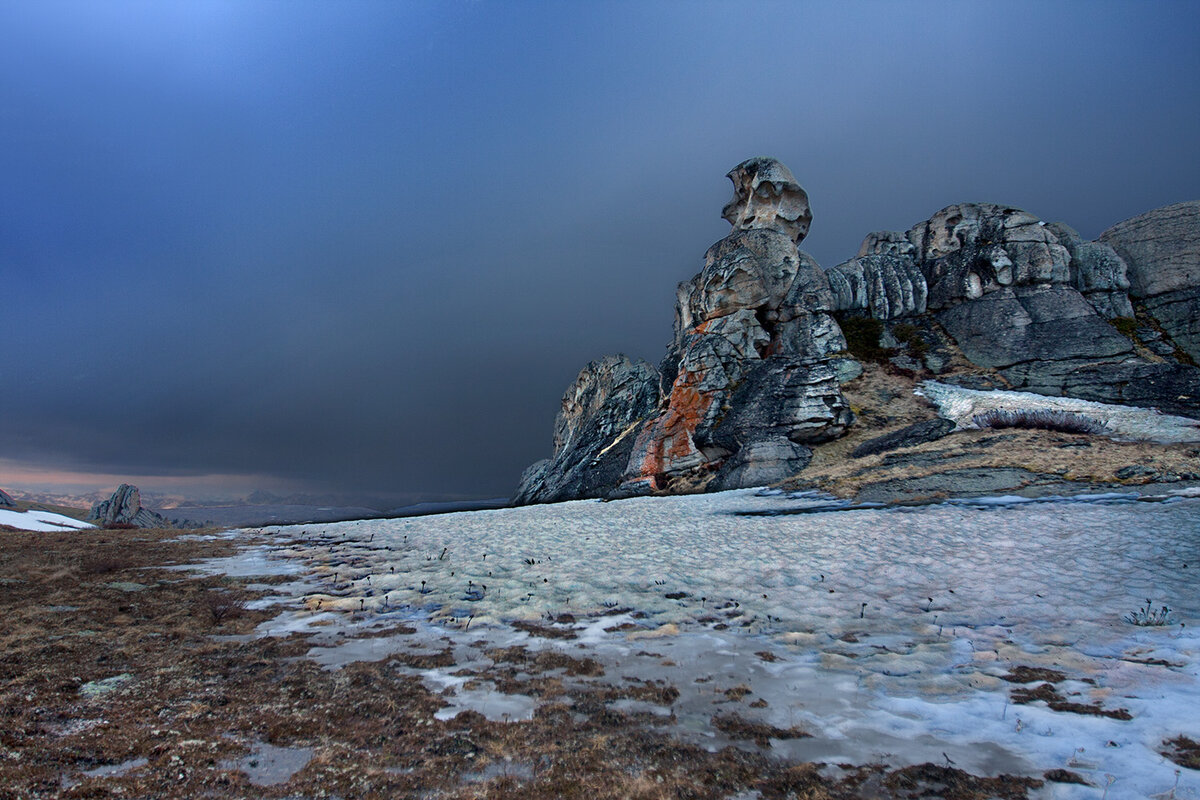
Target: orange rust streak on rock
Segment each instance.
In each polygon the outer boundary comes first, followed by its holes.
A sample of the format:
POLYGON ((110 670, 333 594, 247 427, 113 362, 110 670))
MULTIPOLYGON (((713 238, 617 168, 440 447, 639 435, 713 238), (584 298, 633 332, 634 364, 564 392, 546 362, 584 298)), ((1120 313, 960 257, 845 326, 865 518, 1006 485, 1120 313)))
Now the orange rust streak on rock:
POLYGON ((646 455, 640 469, 640 475, 652 477, 666 471, 665 467, 668 460, 686 457, 694 451, 691 435, 703 419, 713 400, 712 395, 699 391, 693 384, 704 377, 694 373, 681 373, 674 382, 667 409, 649 430, 650 441, 646 449, 646 455))

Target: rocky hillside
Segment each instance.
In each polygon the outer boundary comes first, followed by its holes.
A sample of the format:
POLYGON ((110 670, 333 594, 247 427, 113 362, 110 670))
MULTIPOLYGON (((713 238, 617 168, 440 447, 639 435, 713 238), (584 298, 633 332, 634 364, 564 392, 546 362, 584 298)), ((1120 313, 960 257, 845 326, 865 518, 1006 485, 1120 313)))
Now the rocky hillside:
MULTIPOLYGON (((565 394, 554 426, 554 455, 525 470, 515 500, 518 504, 758 486, 794 477, 809 465, 815 448, 854 432, 885 431, 893 416, 875 413, 857 421, 850 402, 865 362, 896 377, 908 395, 922 377, 973 389, 1010 390, 1153 408, 1184 417, 1200 417, 1200 202, 1183 203, 1158 209, 1112 227, 1092 243, 1063 223, 1046 223, 1019 209, 980 203, 952 205, 906 231, 869 233, 856 257, 826 271, 798 247, 812 220, 807 196, 787 168, 774 159, 755 157, 729 172, 735 195, 722 211, 733 231, 707 250, 702 271, 677 289, 673 340, 659 368, 616 354, 588 364, 565 394)), ((954 429, 927 404, 918 405, 934 440, 954 429)))

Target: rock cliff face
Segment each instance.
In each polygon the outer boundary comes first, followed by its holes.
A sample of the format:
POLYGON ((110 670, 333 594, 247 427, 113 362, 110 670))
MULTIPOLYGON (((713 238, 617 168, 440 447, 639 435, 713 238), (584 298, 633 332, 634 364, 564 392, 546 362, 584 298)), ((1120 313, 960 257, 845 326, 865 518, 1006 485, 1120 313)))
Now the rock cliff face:
MULTIPOLYGON (((708 249, 701 272, 677 288, 673 339, 659 367, 613 355, 587 365, 566 393, 555 424, 554 455, 525 471, 515 500, 518 504, 651 493, 725 489, 768 484, 793 475, 808 466, 812 446, 841 436, 855 420, 839 386, 860 373, 838 321, 877 338, 866 357, 888 356, 895 367, 976 389, 1008 389, 1159 409, 1200 419, 1200 213, 1200 201, 1167 206, 1116 225, 1091 242, 1063 223, 1047 224, 1028 212, 995 204, 967 203, 950 206, 906 231, 869 233, 856 257, 825 272, 798 246, 813 220, 807 195, 784 165, 770 158, 754 158, 728 172, 735 194, 721 214, 734 229, 708 249)), ((903 445, 946 435, 945 420, 921 422, 894 435, 903 445)), ((885 435, 871 447, 900 447, 885 435)))
POLYGON ((1200 362, 1200 200, 1163 207, 1114 225, 1100 236, 1100 242, 1111 247, 1129 267, 1129 293, 1144 305, 1146 311, 1172 340, 1195 360, 1200 362))
POLYGON ((831 356, 845 350, 845 339, 832 315, 833 297, 824 273, 812 258, 796 249, 812 221, 807 195, 784 165, 773 159, 755 157, 729 172, 735 195, 722 212, 735 230, 708 250, 702 272, 677 287, 673 341, 657 372, 645 362, 634 364, 622 356, 611 356, 588 365, 568 390, 555 425, 555 455, 533 466, 523 476, 515 502, 530 503, 582 497, 612 497, 666 490, 752 486, 784 478, 807 465, 811 452, 806 445, 841 436, 853 418, 838 386, 838 362, 831 356))
POLYGON ((143 508, 140 501, 140 492, 137 487, 122 483, 109 499, 95 504, 86 520, 101 527, 124 526, 128 525, 139 528, 170 528, 174 526, 163 517, 149 509, 143 508))
MULTIPOLYGON (((973 365, 996 372, 1013 389, 1093 400, 1155 407, 1177 414, 1200 416, 1200 373, 1191 362, 1200 339, 1196 313, 1200 310, 1200 236, 1197 225, 1200 204, 1190 203, 1159 209, 1113 227, 1096 242, 1085 241, 1065 223, 1046 224, 1024 210, 986 204, 953 205, 907 231, 868 234, 857 257, 828 270, 836 310, 844 314, 868 316, 891 324, 920 322, 925 333, 956 345, 973 365)), ((935 374, 940 366, 925 362, 935 374)))
POLYGON ((601 496, 618 484, 624 474, 634 440, 634 431, 642 421, 656 413, 660 402, 659 373, 646 361, 631 362, 625 355, 614 355, 589 363, 565 393, 554 426, 554 458, 534 463, 523 475, 515 499, 516 503, 546 502, 592 496, 601 496))
POLYGON ((14 499, 2 490, 0 490, 0 508, 15 508, 16 504, 14 499))

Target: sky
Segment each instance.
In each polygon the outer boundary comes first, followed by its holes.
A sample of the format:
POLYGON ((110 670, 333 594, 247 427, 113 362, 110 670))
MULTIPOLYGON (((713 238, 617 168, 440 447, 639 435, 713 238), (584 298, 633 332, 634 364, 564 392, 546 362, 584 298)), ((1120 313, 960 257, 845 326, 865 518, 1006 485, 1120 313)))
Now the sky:
POLYGON ((492 2, 0 1, 0 487, 67 485, 106 488, 135 475, 144 489, 234 496, 262 488, 396 502, 507 496, 527 464, 551 454, 553 420, 563 391, 586 361, 619 351, 657 363, 670 339, 675 284, 699 271, 706 248, 729 231, 719 212, 732 193, 725 173, 747 157, 770 154, 786 163, 809 194, 815 218, 803 248, 827 268, 854 256, 864 235, 878 229, 906 229, 953 202, 984 201, 1015 205, 1094 237, 1113 223, 1158 206, 1200 198, 1200 4, 1189 2, 492 2))

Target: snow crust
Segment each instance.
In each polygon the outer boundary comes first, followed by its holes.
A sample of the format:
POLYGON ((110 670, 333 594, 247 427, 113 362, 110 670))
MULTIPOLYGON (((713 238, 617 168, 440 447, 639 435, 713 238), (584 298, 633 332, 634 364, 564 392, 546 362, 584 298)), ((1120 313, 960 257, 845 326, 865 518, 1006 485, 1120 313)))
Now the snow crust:
POLYGON ((79 530, 95 528, 94 525, 62 515, 41 510, 15 511, 7 509, 0 509, 0 525, 5 525, 26 531, 43 532, 61 531, 74 529, 79 530))
POLYGON ((938 408, 939 415, 955 423, 960 428, 977 428, 972 419, 975 415, 994 410, 1035 410, 1058 411, 1084 415, 1104 424, 1111 430, 1114 438, 1137 441, 1172 443, 1200 442, 1200 420, 1161 413, 1154 409, 1103 403, 1067 397, 1052 397, 1026 392, 994 390, 974 390, 934 381, 924 381, 915 392, 933 402, 938 408))
MULTIPOLYGON (((1112 777, 1111 797, 1165 796, 1176 782, 1176 766, 1159 753, 1162 741, 1180 735, 1200 740, 1200 579, 1200 499, 1185 491, 1144 503, 1131 494, 1028 502, 1025 497, 909 508, 816 511, 802 515, 742 516, 747 512, 788 511, 817 498, 746 490, 701 496, 592 501, 392 520, 268 529, 323 582, 323 591, 303 597, 307 607, 269 628, 299 631, 316 622, 333 641, 339 620, 420 620, 430 642, 453 640, 467 661, 472 639, 561 649, 602 659, 610 673, 668 681, 680 689, 675 726, 698 737, 712 737, 713 688, 743 684, 768 703, 759 716, 775 726, 802 725, 814 738, 772 743, 776 752, 814 760, 903 763, 951 759, 964 770, 1034 774, 1056 768, 1074 769, 1100 788, 1112 777), (1014 706, 1004 676, 1016 666, 1051 668, 1067 675, 1056 687, 1069 702, 1129 711, 1130 720, 1050 710, 1044 702, 1014 706), (576 616, 577 641, 531 640, 504 623, 519 619, 547 621, 564 613, 576 616), (1148 601, 1171 606, 1172 625, 1140 628, 1122 619, 1148 601)), ((489 716, 524 717, 533 701, 484 693, 458 699, 448 715, 477 702, 489 716)), ((381 657, 388 644, 375 639, 324 655, 331 667, 340 659, 381 657)), ((1055 784, 1043 797, 1096 798, 1098 788, 1055 784)), ((1200 790, 1195 774, 1183 769, 1174 797, 1196 797, 1200 790)), ((428 670, 431 686, 449 685, 449 670, 428 670)))

